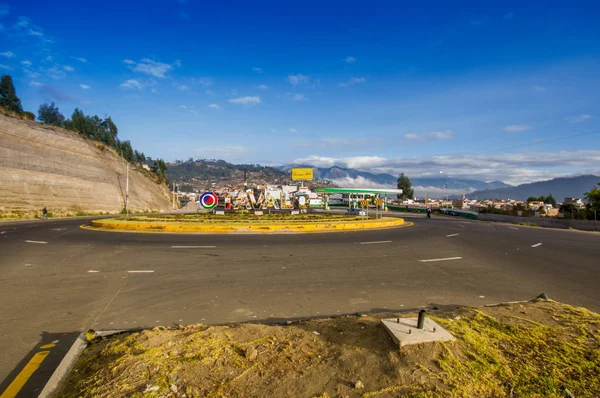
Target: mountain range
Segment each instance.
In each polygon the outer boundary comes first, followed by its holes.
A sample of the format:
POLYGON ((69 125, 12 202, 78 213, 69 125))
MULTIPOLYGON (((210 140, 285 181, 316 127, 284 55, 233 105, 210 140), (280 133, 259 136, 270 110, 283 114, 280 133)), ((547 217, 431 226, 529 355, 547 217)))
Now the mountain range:
POLYGON ((583 198, 584 194, 589 191, 600 182, 600 176, 590 175, 584 175, 575 177, 563 177, 550 180, 524 184, 518 186, 495 189, 490 189, 471 192, 468 196, 469 198, 486 199, 506 199, 525 200, 531 196, 538 196, 552 194, 559 202, 563 201, 565 197, 572 197, 583 198))
MULTIPOLYGON (((312 167, 315 179, 330 180, 337 185, 347 187, 396 187, 398 177, 387 173, 377 174, 346 168, 339 167, 321 168, 309 166, 282 166, 278 169, 287 172, 296 167, 312 167)), ((444 189, 447 182, 450 194, 460 192, 469 193, 478 190, 505 188, 512 186, 500 181, 485 182, 479 180, 455 178, 452 177, 446 178, 435 177, 431 178, 418 178, 410 178, 415 190, 424 192, 425 188, 444 189)))
MULTIPOLYGON (((397 176, 385 173, 377 174, 348 168, 334 167, 323 168, 304 165, 289 165, 272 167, 249 164, 237 165, 221 160, 190 160, 186 162, 178 161, 168 165, 167 176, 170 180, 185 185, 184 190, 203 190, 229 186, 242 186, 246 176, 248 186, 268 184, 291 184, 290 175, 291 169, 297 167, 313 168, 315 182, 311 185, 326 186, 376 188, 396 188, 397 176)), ((565 197, 582 197, 600 181, 600 176, 584 175, 576 177, 565 177, 514 186, 498 181, 487 182, 473 179, 433 177, 417 177, 411 178, 416 197, 422 199, 427 195, 431 198, 451 197, 458 198, 465 193, 469 198, 486 199, 508 199, 525 200, 530 196, 538 196, 551 194, 561 202, 565 197)))

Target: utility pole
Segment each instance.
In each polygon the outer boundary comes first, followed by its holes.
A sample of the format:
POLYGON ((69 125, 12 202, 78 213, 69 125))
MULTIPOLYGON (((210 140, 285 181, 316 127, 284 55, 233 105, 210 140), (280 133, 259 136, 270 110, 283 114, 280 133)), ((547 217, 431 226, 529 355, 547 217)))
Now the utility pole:
POLYGON ((128 164, 127 162, 126 169, 126 189, 125 204, 126 214, 128 218, 128 195, 129 187, 128 168, 128 164))
POLYGON ((172 194, 173 198, 173 210, 175 210, 175 182, 173 182, 173 196, 172 194))

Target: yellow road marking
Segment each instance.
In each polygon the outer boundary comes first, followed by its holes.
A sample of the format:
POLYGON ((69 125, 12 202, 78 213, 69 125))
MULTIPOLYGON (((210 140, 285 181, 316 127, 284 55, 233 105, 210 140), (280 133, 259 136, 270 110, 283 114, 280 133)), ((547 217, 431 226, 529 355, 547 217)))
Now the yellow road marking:
POLYGON ((52 348, 56 346, 56 344, 47 344, 40 347, 42 349, 48 349, 52 348))
POLYGON ((44 360, 50 353, 50 351, 43 351, 36 353, 33 357, 25 366, 8 387, 0 396, 0 398, 12 398, 16 397, 25 384, 33 374, 40 366, 44 360))

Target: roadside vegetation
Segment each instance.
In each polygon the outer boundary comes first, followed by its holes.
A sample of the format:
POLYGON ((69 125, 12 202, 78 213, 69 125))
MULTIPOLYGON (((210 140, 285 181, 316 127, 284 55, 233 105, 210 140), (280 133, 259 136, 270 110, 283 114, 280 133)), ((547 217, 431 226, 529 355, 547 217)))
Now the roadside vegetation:
POLYGON ((343 397, 534 397, 597 397, 600 393, 600 314, 552 301, 537 300, 529 303, 516 303, 477 308, 461 308, 436 312, 429 315, 458 338, 453 342, 424 344, 397 348, 381 325, 379 320, 393 315, 357 316, 312 320, 284 325, 244 324, 225 326, 192 325, 170 328, 158 327, 140 332, 123 334, 106 339, 95 339, 82 355, 58 396, 135 397, 252 397, 256 396, 343 397))
POLYGON ((255 215, 254 213, 246 212, 227 213, 223 215, 218 215, 211 213, 187 214, 160 214, 149 216, 133 216, 128 217, 124 216, 118 218, 118 220, 137 222, 197 223, 248 222, 246 221, 259 222, 307 222, 340 221, 357 220, 362 220, 361 216, 349 216, 341 214, 319 214, 311 213, 294 215, 279 213, 271 213, 270 215, 266 209, 263 215, 255 215))

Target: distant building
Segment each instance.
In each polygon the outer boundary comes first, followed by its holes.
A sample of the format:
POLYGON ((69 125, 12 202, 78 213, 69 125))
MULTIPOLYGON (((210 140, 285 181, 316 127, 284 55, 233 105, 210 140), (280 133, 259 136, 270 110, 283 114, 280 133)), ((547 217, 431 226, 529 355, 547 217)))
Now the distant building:
POLYGON ((581 209, 585 208, 585 204, 581 198, 567 197, 566 196, 563 204, 571 204, 576 205, 574 206, 580 209, 581 209))
POLYGON ((542 201, 532 201, 528 203, 528 208, 534 210, 538 210, 542 207, 544 207, 544 202, 542 201))

